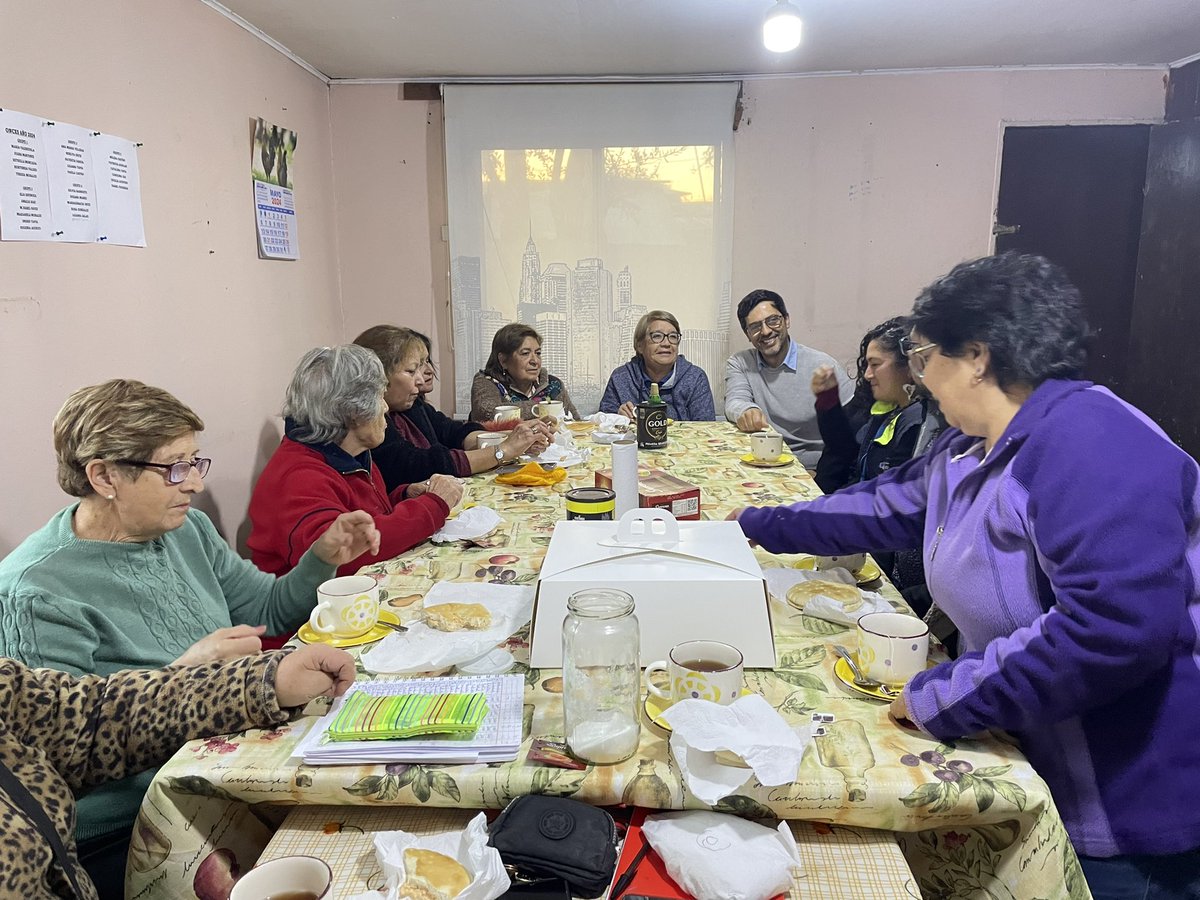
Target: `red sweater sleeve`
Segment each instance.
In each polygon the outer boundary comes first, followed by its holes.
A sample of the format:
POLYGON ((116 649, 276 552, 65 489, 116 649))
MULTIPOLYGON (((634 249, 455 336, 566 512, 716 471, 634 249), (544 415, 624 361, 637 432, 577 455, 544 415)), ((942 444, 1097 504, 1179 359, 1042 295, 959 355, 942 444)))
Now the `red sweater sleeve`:
POLYGON ((371 514, 381 536, 379 554, 365 554, 338 568, 338 574, 352 574, 365 565, 392 558, 426 540, 444 524, 450 509, 438 495, 427 493, 416 498, 393 503, 388 496, 378 468, 343 475, 331 467, 313 450, 284 442, 261 475, 250 504, 252 530, 248 543, 256 566, 280 575, 294 568, 303 554, 340 514, 361 508, 371 514))

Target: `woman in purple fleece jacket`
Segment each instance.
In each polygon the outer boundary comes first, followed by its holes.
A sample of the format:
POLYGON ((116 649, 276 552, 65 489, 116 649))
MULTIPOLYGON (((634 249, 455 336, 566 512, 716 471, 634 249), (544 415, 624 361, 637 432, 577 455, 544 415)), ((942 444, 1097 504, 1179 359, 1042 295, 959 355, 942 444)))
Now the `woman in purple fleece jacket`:
POLYGON ((636 420, 636 405, 648 399, 651 383, 659 384, 661 399, 666 403, 668 415, 679 421, 712 421, 715 417, 714 402, 707 376, 703 370, 691 363, 679 353, 681 330, 675 315, 662 310, 651 310, 641 317, 634 329, 634 355, 629 362, 615 369, 611 374, 599 407, 601 412, 620 413, 636 420))
POLYGON ((927 454, 870 480, 814 501, 786 507, 748 508, 734 514, 749 538, 771 551, 829 554, 922 547, 930 593, 961 631, 963 655, 912 678, 892 711, 939 739, 950 739, 994 728, 1011 731, 1050 787, 1096 898, 1200 897, 1200 690, 1200 468, 1147 417, 1103 388, 1077 379, 1085 359, 1086 328, 1080 295, 1060 268, 1041 258, 1008 253, 959 265, 924 291, 915 304, 907 349, 911 370, 934 395, 951 426, 927 454))

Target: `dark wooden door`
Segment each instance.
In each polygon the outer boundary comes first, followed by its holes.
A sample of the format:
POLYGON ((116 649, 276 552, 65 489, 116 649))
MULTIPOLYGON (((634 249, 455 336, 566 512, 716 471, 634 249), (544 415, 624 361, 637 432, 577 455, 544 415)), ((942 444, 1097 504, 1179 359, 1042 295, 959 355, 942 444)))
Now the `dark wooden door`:
POLYGON ((1017 250, 1040 254, 1063 266, 1083 294, 1093 335, 1085 377, 1122 394, 1126 382, 1129 330, 1133 307, 1150 125, 1010 126, 1004 132, 1001 174, 995 227, 996 251, 1017 250))
POLYGON ((1200 119, 1153 127, 1151 137, 1137 278, 1135 314, 1132 318, 1127 399, 1148 414, 1191 455, 1200 460, 1200 358, 1196 350, 1200 335, 1200 119))

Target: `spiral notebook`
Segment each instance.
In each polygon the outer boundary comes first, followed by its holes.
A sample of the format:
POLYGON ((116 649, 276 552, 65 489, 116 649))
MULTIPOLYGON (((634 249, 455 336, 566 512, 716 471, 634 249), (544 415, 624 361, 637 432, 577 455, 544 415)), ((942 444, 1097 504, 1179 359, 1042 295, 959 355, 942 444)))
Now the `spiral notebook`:
POLYGON ((516 759, 521 742, 525 683, 523 675, 491 675, 395 679, 379 678, 355 683, 308 732, 297 744, 296 753, 307 764, 361 764, 400 762, 453 764, 502 762, 516 759), (331 740, 329 730, 343 707, 357 695, 377 697, 430 696, 446 694, 482 694, 486 704, 487 714, 472 734, 442 735, 380 740, 331 740))

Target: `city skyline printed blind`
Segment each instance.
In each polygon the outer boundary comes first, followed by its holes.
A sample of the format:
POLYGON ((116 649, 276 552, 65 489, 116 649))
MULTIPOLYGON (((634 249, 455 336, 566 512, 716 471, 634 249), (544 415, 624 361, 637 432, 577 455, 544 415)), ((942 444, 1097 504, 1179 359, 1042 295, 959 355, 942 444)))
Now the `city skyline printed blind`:
POLYGON ((487 360, 495 332, 510 321, 532 325, 543 337, 543 367, 564 381, 582 416, 595 412, 611 371, 633 357, 633 329, 646 310, 661 309, 675 314, 682 328, 681 355, 705 369, 720 410, 731 313, 730 289, 732 237, 733 120, 737 83, 614 85, 445 86, 444 95, 456 416, 469 414, 471 381, 487 360))

